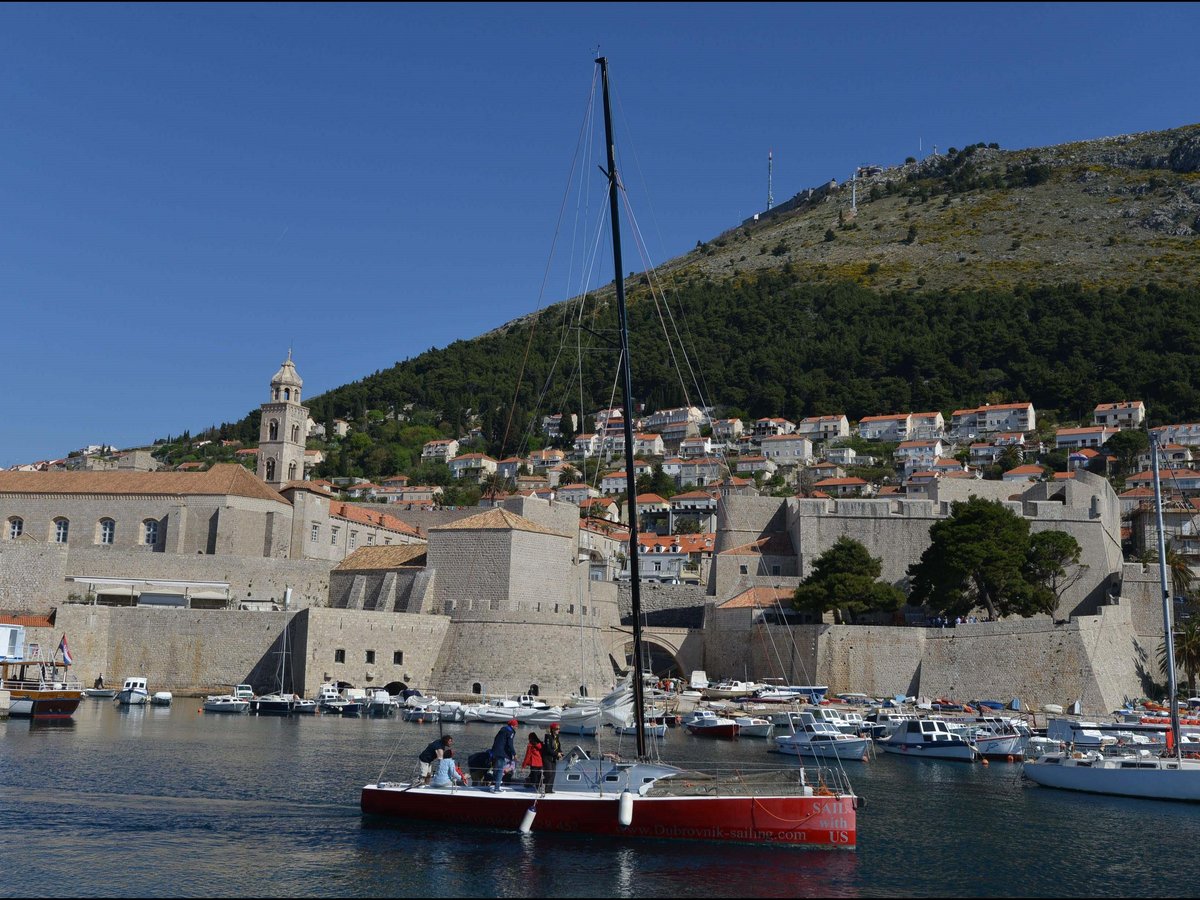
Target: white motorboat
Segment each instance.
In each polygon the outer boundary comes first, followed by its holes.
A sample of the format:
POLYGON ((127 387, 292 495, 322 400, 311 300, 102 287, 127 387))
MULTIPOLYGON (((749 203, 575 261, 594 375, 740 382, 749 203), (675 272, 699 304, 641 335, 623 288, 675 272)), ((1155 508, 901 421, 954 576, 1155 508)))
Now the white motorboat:
MULTIPOLYGON (((665 738, 667 733, 668 727, 665 723, 660 723, 656 724, 649 721, 644 722, 644 735, 660 738, 665 738)), ((636 725, 631 725, 627 726, 614 726, 614 730, 616 734, 624 736, 636 735, 637 731, 636 725)))
POLYGON ((324 682, 318 690, 317 704, 324 712, 351 717, 359 716, 362 710, 363 704, 360 699, 351 698, 348 694, 340 691, 337 684, 332 682, 324 682))
POLYGON ((241 714, 250 711, 250 701, 228 694, 226 695, 208 695, 202 705, 204 712, 241 714))
POLYGON ((392 697, 385 689, 372 690, 366 705, 366 713, 368 717, 377 718, 389 717, 395 714, 397 708, 392 701, 392 697))
POLYGON ((1167 750, 1160 754, 1143 748, 1115 747, 1114 751, 1096 750, 1065 750, 1043 754, 1034 760, 1026 760, 1023 771, 1026 777, 1042 786, 1093 793, 1149 799, 1200 801, 1200 758, 1184 757, 1177 703, 1177 680, 1171 587, 1168 577, 1160 479, 1158 436, 1151 430, 1150 440, 1156 522, 1159 574, 1170 719, 1167 750))
POLYGON ((907 722, 888 738, 877 742, 877 746, 888 752, 917 758, 968 761, 974 761, 978 754, 974 746, 964 737, 953 732, 945 721, 938 719, 915 719, 907 722))
POLYGON ((738 726, 738 734, 742 737, 750 737, 769 738, 773 731, 773 724, 769 719, 752 716, 737 716, 734 720, 738 726))
POLYGON ((293 714, 304 715, 315 715, 318 710, 317 700, 294 697, 293 708, 293 714))
POLYGON ((704 695, 710 699, 734 699, 752 696, 767 686, 756 682, 731 680, 721 682, 716 685, 711 685, 704 689, 704 695))
POLYGON ((982 756, 986 758, 1009 759, 1018 759, 1024 756, 1030 733, 1028 726, 999 716, 981 716, 970 722, 965 723, 968 737, 982 756))
POLYGON ((781 752, 793 755, 820 758, 835 757, 839 759, 865 759, 870 739, 847 735, 827 722, 818 720, 810 713, 800 713, 795 731, 776 735, 774 739, 777 749, 781 752))
POLYGON ((150 697, 150 704, 154 706, 165 707, 170 706, 173 700, 173 696, 171 692, 167 691, 157 691, 150 697))
POLYGON ((705 710, 697 709, 684 718, 682 723, 693 735, 726 739, 732 739, 738 737, 740 728, 737 722, 733 719, 719 716, 711 710, 705 710))
POLYGON ((147 681, 145 677, 136 676, 126 678, 121 689, 116 695, 115 700, 118 704, 125 706, 137 706, 146 704, 149 700, 149 693, 147 687, 147 681))

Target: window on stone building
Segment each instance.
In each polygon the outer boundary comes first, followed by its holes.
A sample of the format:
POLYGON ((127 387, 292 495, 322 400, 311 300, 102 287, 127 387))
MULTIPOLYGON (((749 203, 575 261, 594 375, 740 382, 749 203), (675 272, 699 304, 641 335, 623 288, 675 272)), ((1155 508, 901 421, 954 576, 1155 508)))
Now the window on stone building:
POLYGON ((298 443, 300 439, 299 434, 299 425, 293 424, 291 427, 291 442, 298 443))
POLYGON ((384 541, 384 545, 390 545, 391 543, 391 538, 385 536, 384 541))
POLYGON ((748 565, 739 565, 740 574, 744 575, 748 574, 748 565))
POLYGON ((144 543, 149 546, 156 546, 158 542, 159 528, 159 521, 152 519, 148 519, 143 522, 144 532, 144 543))
POLYGON ((319 539, 320 529, 319 524, 313 523, 311 527, 310 541, 313 543, 317 543, 319 539))
POLYGON ((266 481, 271 482, 275 480, 275 459, 268 459, 265 466, 266 476, 266 481))
POLYGON ((335 649, 334 654, 334 663, 345 663, 346 653, 345 649, 335 649))
POLYGON ((482 695, 482 686, 480 682, 475 682, 472 686, 472 694, 478 695, 482 695))
POLYGON ((349 535, 349 547, 352 549, 356 547, 358 538, 358 532, 352 530, 349 535))
POLYGON ((67 543, 69 534, 69 521, 65 518, 58 518, 54 520, 54 542, 59 543, 67 543))
POLYGON ((339 526, 331 526, 331 544, 336 545, 338 541, 339 526))
POLYGON ((376 652, 373 650, 366 650, 365 653, 365 662, 368 664, 375 664, 376 652))
POLYGON ((297 472, 297 466, 295 462, 290 462, 288 469, 288 480, 292 481, 296 480, 297 472))
POLYGON ((115 536, 115 521, 110 518, 102 518, 99 523, 99 529, 98 542, 103 545, 113 545, 115 536))
POLYGON ((23 532, 23 519, 19 517, 13 517, 9 519, 8 535, 9 539, 15 539, 20 537, 23 532))
POLYGON ((375 533, 368 533, 367 536, 367 542, 366 540, 367 545, 374 545, 375 541, 375 533))
POLYGON ((780 565, 772 565, 772 576, 779 576, 781 571, 780 565))
POLYGON ((393 664, 398 666, 403 664, 403 658, 404 656, 403 651, 394 651, 393 656, 393 664))
POLYGON ((268 434, 268 440, 275 441, 278 439, 278 421, 273 419, 269 421, 268 434))

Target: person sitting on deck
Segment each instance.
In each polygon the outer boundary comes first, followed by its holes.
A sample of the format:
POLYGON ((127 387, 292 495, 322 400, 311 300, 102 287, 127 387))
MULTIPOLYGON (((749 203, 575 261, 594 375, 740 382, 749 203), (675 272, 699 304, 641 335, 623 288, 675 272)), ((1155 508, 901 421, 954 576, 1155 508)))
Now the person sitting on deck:
POLYGON ((460 785, 469 784, 469 780, 458 768, 453 756, 453 750, 445 749, 441 760, 437 762, 432 779, 432 786, 437 788, 450 787, 454 785, 460 785))

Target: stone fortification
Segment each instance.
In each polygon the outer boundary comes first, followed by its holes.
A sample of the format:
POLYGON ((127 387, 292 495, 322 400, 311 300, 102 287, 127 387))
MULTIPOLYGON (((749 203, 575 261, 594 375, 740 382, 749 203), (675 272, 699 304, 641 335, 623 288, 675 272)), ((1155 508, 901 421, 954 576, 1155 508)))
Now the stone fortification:
MULTIPOLYGON (((646 582, 641 584, 640 599, 644 622, 650 626, 701 628, 704 622, 704 613, 707 597, 704 587, 695 585, 671 585, 646 582)), ((618 584, 618 599, 621 623, 626 626, 632 625, 632 601, 630 584, 626 581, 618 584)))
POLYGON ((297 618, 296 665, 297 678, 309 697, 313 696, 323 681, 339 681, 366 688, 402 684, 429 692, 435 685, 433 672, 444 652, 451 621, 445 616, 322 609, 309 609, 297 618))
POLYGON ((1028 708, 1037 709, 1046 703, 1068 704, 1079 698, 1087 711, 1105 712, 1118 707, 1126 697, 1161 694, 1165 680, 1156 656, 1161 637, 1139 634, 1133 624, 1150 616, 1145 599, 1126 599, 1100 607, 1096 615, 1080 616, 1059 624, 1047 616, 936 628, 822 625, 785 627, 764 625, 748 611, 737 621, 724 612, 705 628, 705 667, 711 677, 775 677, 826 684, 834 691, 860 691, 874 696, 909 695, 1007 701, 1018 696, 1028 708))
POLYGON ((118 577, 131 580, 147 579, 175 581, 229 582, 232 606, 245 602, 282 604, 286 587, 292 587, 292 608, 325 604, 329 589, 329 566, 320 560, 302 560, 163 554, 111 548, 68 548, 60 545, 21 541, 0 542, 0 608, 43 613, 72 599, 82 599, 90 590, 86 578, 118 577))

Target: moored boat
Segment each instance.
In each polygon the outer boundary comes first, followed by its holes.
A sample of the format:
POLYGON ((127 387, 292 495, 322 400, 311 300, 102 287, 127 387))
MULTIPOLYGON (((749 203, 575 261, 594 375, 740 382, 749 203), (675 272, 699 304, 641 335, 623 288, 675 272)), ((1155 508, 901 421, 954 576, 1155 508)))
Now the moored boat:
POLYGON ((147 686, 147 678, 139 676, 133 676, 125 678, 121 689, 116 695, 115 700, 120 706, 138 706, 148 704, 150 695, 147 686))
POLYGON ((201 705, 204 712, 240 714, 249 712, 251 702, 230 694, 225 695, 208 695, 201 705))
MULTIPOLYGON (((70 719, 84 696, 81 682, 71 680, 69 673, 70 660, 68 655, 61 664, 55 659, 28 658, 33 655, 25 640, 25 626, 13 624, 0 625, 0 690, 8 691, 10 699, 9 716, 36 719, 70 719)), ((59 648, 65 646, 65 638, 59 648)))
POLYGON ((733 739, 739 736, 740 727, 736 720, 719 716, 711 710, 695 710, 683 719, 682 724, 693 734, 698 736, 725 739, 733 739))
POLYGON ((951 731, 946 722, 939 719, 915 719, 903 723, 901 727, 889 737, 877 742, 877 746, 887 752, 916 758, 967 761, 974 761, 978 755, 977 750, 966 738, 951 731))

